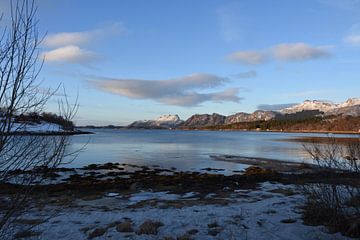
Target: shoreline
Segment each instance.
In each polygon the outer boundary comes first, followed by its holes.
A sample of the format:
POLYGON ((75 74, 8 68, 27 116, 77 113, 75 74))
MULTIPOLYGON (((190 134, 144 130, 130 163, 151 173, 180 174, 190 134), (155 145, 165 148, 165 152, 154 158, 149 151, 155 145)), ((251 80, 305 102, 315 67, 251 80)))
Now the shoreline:
POLYGON ((156 130, 177 131, 201 131, 228 132, 259 132, 264 133, 268 132, 273 133, 304 133, 331 134, 338 135, 342 134, 357 135, 360 137, 360 132, 354 131, 333 131, 311 130, 266 130, 244 129, 218 129, 196 128, 192 129, 186 128, 188 129, 176 128, 172 129, 158 128, 129 128, 125 127, 121 128, 106 128, 98 127, 96 128, 87 128, 90 129, 107 129, 112 130, 110 129, 121 130, 156 130))
MULTIPOLYGON (((332 131, 312 130, 258 130, 252 129, 254 130, 248 129, 180 129, 178 130, 183 130, 188 131, 186 130, 203 131, 224 131, 243 132, 260 132, 264 133, 267 132, 274 133, 272 132, 279 133, 309 133, 328 134, 340 134, 359 135, 360 137, 360 132, 352 131, 332 131)), ((173 129, 176 130, 178 129, 173 129)))
POLYGON ((53 132, 31 132, 23 131, 20 131, 16 132, 11 132, 4 135, 11 136, 67 136, 78 135, 95 134, 94 132, 86 131, 75 131, 53 132))
MULTIPOLYGON (((305 202, 305 196, 301 191, 301 186, 310 183, 328 183, 347 184, 352 183, 360 176, 349 173, 324 172, 295 174, 281 173, 252 166, 243 172, 228 176, 221 174, 190 172, 178 172, 177 170, 117 163, 107 163, 105 164, 92 164, 81 168, 62 168, 50 170, 47 176, 49 180, 59 178, 58 182, 34 186, 30 196, 33 206, 19 221, 19 225, 27 224, 32 226, 34 239, 120 239, 130 238, 135 240, 152 239, 231 239, 235 236, 244 239, 267 239, 269 232, 276 231, 276 235, 271 235, 274 240, 287 239, 290 235, 293 240, 309 239, 346 239, 340 233, 330 234, 319 227, 305 225, 301 208, 305 202), (157 223, 154 231, 148 231, 143 226, 157 223), (304 239, 302 233, 308 234, 304 239), (62 231, 66 227, 68 231, 62 231)), ((0 189, 0 212, 7 207, 7 196, 17 191, 20 186, 2 183, 0 189)), ((261 162, 271 159, 252 159, 261 162)), ((27 172, 17 172, 21 175, 27 172)))
POLYGON ((218 161, 230 162, 234 163, 250 165, 250 166, 257 167, 264 169, 268 171, 272 171, 282 173, 292 173, 297 174, 312 173, 317 171, 318 169, 316 165, 311 163, 299 162, 295 162, 282 160, 274 159, 259 157, 252 157, 233 155, 211 155, 210 157, 215 160, 218 161))

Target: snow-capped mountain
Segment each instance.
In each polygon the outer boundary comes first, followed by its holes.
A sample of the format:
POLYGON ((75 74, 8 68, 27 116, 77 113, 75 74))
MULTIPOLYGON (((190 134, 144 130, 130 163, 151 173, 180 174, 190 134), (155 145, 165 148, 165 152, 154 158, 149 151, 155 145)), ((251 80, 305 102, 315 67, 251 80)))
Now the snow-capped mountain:
POLYGON ((315 100, 306 100, 304 102, 291 107, 280 110, 281 113, 286 114, 294 113, 309 110, 318 110, 322 112, 327 112, 337 107, 337 104, 331 103, 331 102, 315 100))
POLYGON ((165 125, 163 124, 172 125, 177 125, 183 122, 178 115, 172 115, 168 114, 170 115, 163 115, 159 117, 159 118, 154 121, 157 125, 165 125))
POLYGON ((302 103, 296 105, 291 107, 280 110, 281 114, 286 114, 295 113, 308 110, 318 110, 322 112, 326 115, 337 115, 342 114, 347 115, 358 116, 358 111, 356 110, 360 105, 360 98, 351 98, 346 101, 342 103, 335 103, 326 101, 314 100, 307 100, 302 103))
POLYGON ((338 107, 338 108, 347 107, 351 107, 356 105, 360 105, 360 98, 351 98, 349 99, 343 103, 339 104, 338 107))
POLYGON ((225 122, 225 124, 231 124, 235 123, 242 122, 262 121, 267 121, 272 119, 276 117, 276 113, 271 111, 268 111, 258 110, 250 114, 251 113, 248 113, 240 112, 226 117, 225 122))
POLYGON ((320 115, 327 116, 333 115, 337 116, 341 115, 346 116, 360 116, 360 98, 351 98, 342 103, 335 103, 326 101, 314 100, 307 100, 302 103, 283 109, 278 112, 274 111, 268 111, 258 110, 252 113, 240 112, 229 116, 225 116, 218 114, 194 114, 185 121, 181 120, 178 115, 165 115, 161 116, 155 120, 150 120, 136 121, 129 125, 128 128, 162 129, 183 128, 192 128, 222 125, 233 124, 243 122, 268 121, 274 119, 278 120, 299 119, 309 118, 320 115))
POLYGON ((127 127, 129 128, 150 128, 148 129, 155 128, 173 128, 183 123, 183 122, 178 115, 163 115, 161 116, 155 120, 148 120, 136 121, 132 123, 127 127))

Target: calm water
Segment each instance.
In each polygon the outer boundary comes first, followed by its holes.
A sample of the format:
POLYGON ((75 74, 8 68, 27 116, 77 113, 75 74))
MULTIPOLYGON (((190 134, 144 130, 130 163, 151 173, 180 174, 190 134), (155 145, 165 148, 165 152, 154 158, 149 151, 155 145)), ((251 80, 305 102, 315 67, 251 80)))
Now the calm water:
MULTIPOLYGON (((186 131, 150 130, 96 130, 90 129, 96 134, 73 136, 72 143, 72 148, 76 149, 88 142, 86 148, 71 165, 71 167, 79 167, 93 163, 104 163, 109 162, 130 163, 138 165, 145 165, 149 166, 156 165, 166 168, 174 167, 180 170, 199 170, 203 168, 223 168, 227 171, 238 170, 242 170, 244 165, 218 161, 213 160, 209 155, 219 155, 223 154, 247 156, 250 157, 261 157, 292 161, 310 161, 301 144, 296 142, 278 141, 281 140, 304 136, 326 136, 326 134, 308 134, 257 132, 186 131)), ((340 137, 344 137, 347 135, 336 135, 340 137)))

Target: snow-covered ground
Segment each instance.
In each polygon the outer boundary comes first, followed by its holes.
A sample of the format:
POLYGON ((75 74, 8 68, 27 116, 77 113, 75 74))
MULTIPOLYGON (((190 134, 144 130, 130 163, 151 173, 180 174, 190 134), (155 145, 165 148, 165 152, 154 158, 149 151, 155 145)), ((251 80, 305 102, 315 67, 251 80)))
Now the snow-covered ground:
MULTIPOLYGON (((64 132, 63 127, 57 124, 41 121, 40 123, 34 122, 27 122, 25 123, 21 122, 16 122, 12 123, 11 128, 11 132, 34 132, 38 133, 57 132, 64 132)), ((3 124, 2 119, 0 116, 0 127, 3 124)))
POLYGON ((200 201, 196 192, 185 193, 181 195, 164 192, 141 192, 128 195, 123 195, 108 193, 102 198, 93 200, 78 200, 70 205, 53 206, 49 205, 41 209, 35 209, 23 218, 34 219, 49 219, 31 230, 40 234, 27 239, 57 240, 61 239, 74 240, 89 239, 93 232, 99 233, 94 239, 220 239, 280 240, 347 239, 339 234, 329 234, 324 227, 307 226, 302 223, 301 214, 301 206, 304 201, 304 197, 296 192, 296 187, 282 184, 265 182, 256 190, 246 190, 242 189, 236 190, 226 197, 213 194, 208 194, 205 198, 209 202, 200 201), (162 223, 156 235, 139 234, 139 226, 147 220, 157 221, 162 223), (126 233, 117 231, 117 225, 121 222, 130 222, 131 231, 126 233), (289 192, 295 194, 284 194, 289 192))
POLYGON ((62 127, 60 125, 51 123, 43 122, 39 123, 30 123, 24 124, 14 123, 12 127, 12 130, 13 132, 17 131, 26 132, 41 132, 39 133, 46 132, 60 132, 64 131, 62 127))

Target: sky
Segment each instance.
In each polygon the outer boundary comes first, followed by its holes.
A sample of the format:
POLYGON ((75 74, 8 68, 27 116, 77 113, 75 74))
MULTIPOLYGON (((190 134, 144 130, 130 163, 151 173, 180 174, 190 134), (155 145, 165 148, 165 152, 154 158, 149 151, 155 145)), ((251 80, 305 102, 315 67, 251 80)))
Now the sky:
MULTIPOLYGON (((342 102, 351 97, 359 97, 360 83, 360 0, 274 0, 270 1, 254 0, 224 1, 216 0, 185 0, 179 1, 157 0, 108 0, 104 1, 86 0, 36 0, 39 33, 45 36, 38 53, 45 61, 39 78, 46 87, 56 87, 62 83, 71 101, 77 97, 80 107, 75 120, 77 125, 126 125, 136 120, 153 119, 165 114, 178 114, 183 120, 197 113, 217 113, 228 115, 243 111, 252 112, 258 109, 274 110, 310 99, 342 102)), ((9 11, 9 0, 0 0, 0 12, 4 12, 3 26, 9 11)), ((56 98, 49 102, 48 111, 56 111, 56 98)))

